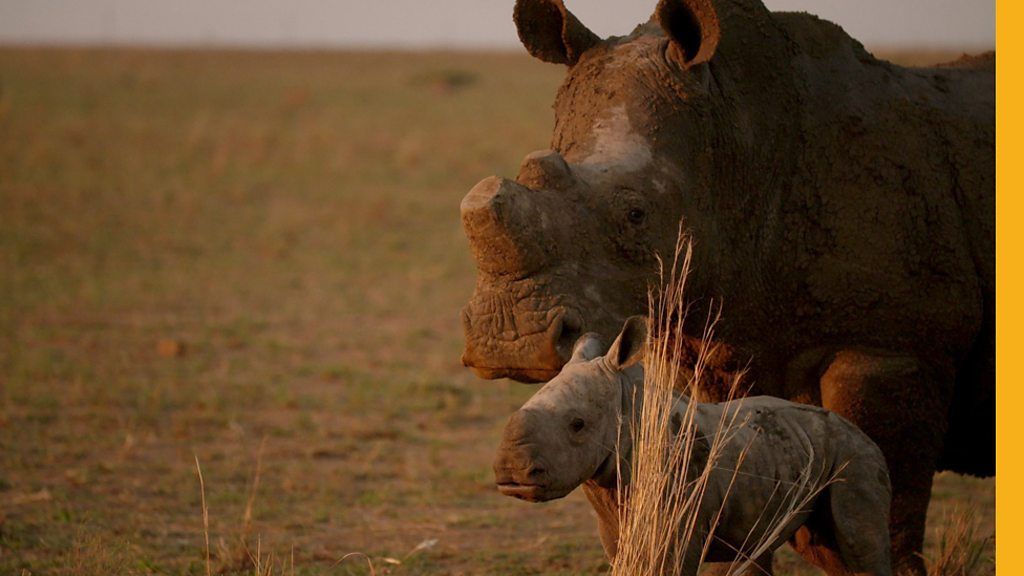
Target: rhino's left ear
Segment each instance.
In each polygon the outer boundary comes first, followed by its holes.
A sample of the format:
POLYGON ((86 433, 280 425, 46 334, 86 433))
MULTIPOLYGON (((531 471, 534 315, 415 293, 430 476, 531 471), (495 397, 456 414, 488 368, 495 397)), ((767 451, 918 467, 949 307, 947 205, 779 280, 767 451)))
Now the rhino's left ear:
POLYGON ((627 320, 621 332, 607 353, 606 358, 611 367, 620 370, 630 367, 642 359, 647 337, 647 328, 646 319, 641 316, 633 316, 627 320))
POLYGON ((514 9, 514 19, 520 39, 531 55, 543 61, 574 66, 585 51, 600 42, 600 38, 579 21, 565 6, 562 0, 517 0, 514 9))
POLYGON ((670 40, 669 57, 685 69, 695 65, 709 61, 715 53, 720 37, 720 27, 716 11, 711 0, 660 0, 655 16, 670 40))

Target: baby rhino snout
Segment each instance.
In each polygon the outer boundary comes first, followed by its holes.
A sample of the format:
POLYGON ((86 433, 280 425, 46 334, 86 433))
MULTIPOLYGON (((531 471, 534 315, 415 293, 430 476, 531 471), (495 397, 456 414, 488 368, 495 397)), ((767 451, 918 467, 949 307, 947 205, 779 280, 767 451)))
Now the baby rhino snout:
POLYGON ((493 465, 496 483, 501 493, 507 495, 530 501, 538 501, 548 481, 548 472, 536 453, 537 445, 532 441, 536 417, 528 412, 521 410, 513 415, 506 426, 504 436, 493 465))
POLYGON ((500 453, 494 464, 495 479, 499 487, 511 485, 528 486, 542 486, 547 477, 547 470, 536 462, 530 455, 521 451, 513 453, 500 453))

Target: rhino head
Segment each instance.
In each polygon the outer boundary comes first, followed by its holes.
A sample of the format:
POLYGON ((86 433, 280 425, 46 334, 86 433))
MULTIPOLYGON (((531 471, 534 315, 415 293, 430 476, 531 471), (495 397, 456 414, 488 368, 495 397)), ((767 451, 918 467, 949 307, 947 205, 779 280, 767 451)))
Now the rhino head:
POLYGON ((569 65, 568 74, 556 100, 553 148, 527 155, 515 180, 492 176, 478 183, 461 202, 461 218, 479 270, 475 292, 462 313, 466 344, 462 362, 484 378, 509 377, 529 383, 552 379, 569 359, 575 341, 587 331, 610 339, 626 317, 646 311, 648 285, 658 272, 658 255, 671 258, 680 227, 701 213, 691 192, 712 182, 704 151, 711 146, 705 108, 711 75, 705 64, 714 53, 719 38, 718 21, 710 0, 662 0, 649 23, 639 26, 631 35, 603 40, 589 31, 557 0, 517 0, 514 14, 520 37, 531 54, 545 61, 569 65))
POLYGON ((628 320, 608 352, 602 356, 603 345, 595 334, 584 334, 575 345, 571 358, 559 374, 542 387, 528 402, 509 419, 493 466, 497 485, 501 493, 528 501, 539 502, 564 497, 589 479, 606 486, 613 486, 618 480, 620 447, 629 444, 628 430, 620 428, 627 419, 621 415, 632 406, 632 386, 644 377, 640 364, 647 332, 643 317, 633 317, 628 320))

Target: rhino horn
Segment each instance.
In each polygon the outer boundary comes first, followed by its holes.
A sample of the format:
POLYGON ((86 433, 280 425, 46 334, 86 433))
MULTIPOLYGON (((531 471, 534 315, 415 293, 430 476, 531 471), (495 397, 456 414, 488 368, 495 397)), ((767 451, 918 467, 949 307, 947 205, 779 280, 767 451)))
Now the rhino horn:
POLYGON ((487 178, 476 185, 463 199, 460 205, 463 228, 469 240, 479 268, 483 271, 495 275, 515 274, 523 275, 542 267, 546 259, 546 249, 539 241, 541 229, 541 212, 535 204, 533 191, 511 180, 494 176, 487 178))
POLYGON ((536 190, 564 190, 574 185, 576 181, 571 169, 563 158, 558 152, 551 150, 538 150, 526 156, 521 165, 519 174, 516 181, 521 184, 536 190))

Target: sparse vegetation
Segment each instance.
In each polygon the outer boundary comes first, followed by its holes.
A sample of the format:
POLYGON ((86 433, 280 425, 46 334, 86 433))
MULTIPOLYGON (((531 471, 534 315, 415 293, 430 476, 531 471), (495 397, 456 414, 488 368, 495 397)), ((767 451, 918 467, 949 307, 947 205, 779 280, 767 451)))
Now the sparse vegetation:
POLYGON ((993 536, 981 536, 976 514, 971 508, 955 509, 945 515, 935 529, 937 534, 935 551, 932 557, 925 556, 929 576, 971 576, 993 570, 992 560, 987 553, 993 536))
MULTIPOLYGON (((202 462, 213 574, 369 574, 365 561, 336 562, 351 551, 366 552, 379 574, 603 574, 608 571, 585 499, 579 494, 539 508, 501 497, 493 489, 490 465, 505 418, 535 390, 512 382, 479 382, 459 364, 462 342, 459 312, 473 288, 474 270, 458 221, 459 199, 477 180, 492 173, 514 174, 523 155, 550 142, 551 100, 564 72, 518 55, 486 54, 167 52, 153 51, 1 49, 0 54, 0 574, 206 574, 202 502, 194 458, 202 462), (435 90, 424 78, 450 78, 454 71, 474 79, 455 90, 435 90)), ((970 502, 978 512, 978 539, 993 533, 994 482, 942 475, 935 484, 935 510, 970 502)), ((780 557, 780 574, 805 574, 790 555, 780 557)))

